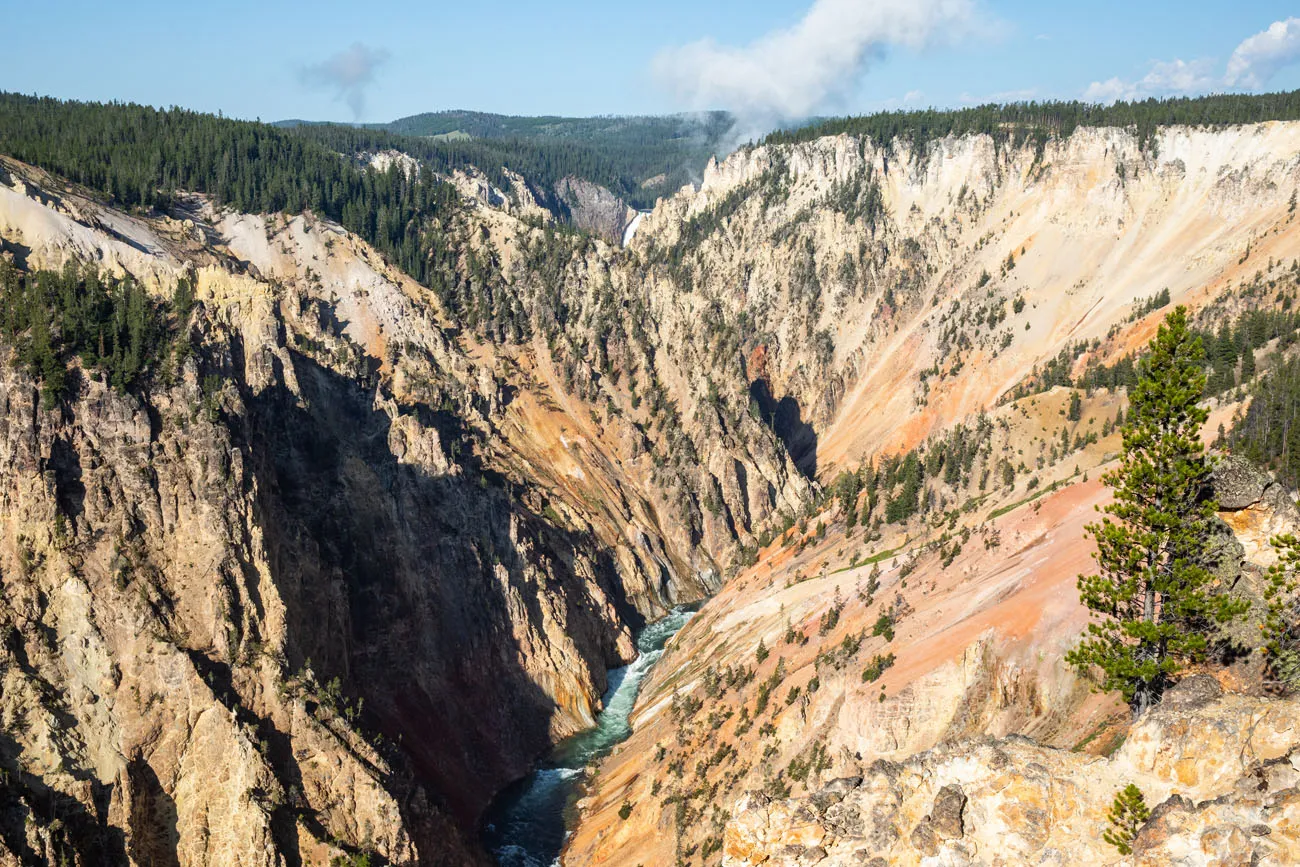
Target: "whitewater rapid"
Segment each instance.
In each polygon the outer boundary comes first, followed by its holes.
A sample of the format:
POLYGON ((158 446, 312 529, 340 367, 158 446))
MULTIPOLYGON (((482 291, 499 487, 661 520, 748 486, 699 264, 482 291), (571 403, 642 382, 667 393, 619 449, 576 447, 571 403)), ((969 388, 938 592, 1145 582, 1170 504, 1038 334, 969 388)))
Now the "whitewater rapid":
POLYGON ((637 639, 638 657, 632 664, 609 672, 603 710, 597 715, 596 726, 561 742, 529 776, 505 792, 494 808, 484 836, 499 867, 557 867, 586 767, 606 754, 631 734, 630 716, 644 678, 662 655, 666 643, 693 615, 693 610, 675 609, 670 614, 644 628, 637 639))

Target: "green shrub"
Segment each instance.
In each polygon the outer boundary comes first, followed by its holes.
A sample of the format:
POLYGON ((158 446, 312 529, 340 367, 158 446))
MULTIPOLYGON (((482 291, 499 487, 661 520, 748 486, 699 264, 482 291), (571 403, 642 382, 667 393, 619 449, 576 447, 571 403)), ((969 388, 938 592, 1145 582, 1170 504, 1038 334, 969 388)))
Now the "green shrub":
POLYGON ((885 655, 874 655, 862 673, 862 680, 869 683, 874 682, 880 678, 886 670, 894 664, 896 658, 893 652, 885 655))
POLYGON ((882 612, 873 627, 872 636, 884 636, 887 642, 893 641, 894 635, 894 618, 887 612, 882 612))
POLYGON ((1117 793, 1111 808, 1108 812, 1110 828, 1103 833, 1103 839, 1115 847, 1122 856, 1132 854, 1131 844, 1142 826, 1150 816, 1150 811, 1146 805, 1143 793, 1136 785, 1131 783, 1117 793))

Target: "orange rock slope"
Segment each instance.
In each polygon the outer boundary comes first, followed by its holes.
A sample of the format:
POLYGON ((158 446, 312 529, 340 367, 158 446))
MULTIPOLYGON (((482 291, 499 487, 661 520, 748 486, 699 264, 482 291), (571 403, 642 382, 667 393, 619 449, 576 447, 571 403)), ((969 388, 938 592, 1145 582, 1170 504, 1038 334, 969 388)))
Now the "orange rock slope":
MULTIPOLYGON (((1075 590, 1075 576, 1094 567, 1084 528, 1110 496, 1095 462, 1059 490, 975 515, 946 541, 917 539, 869 564, 842 566, 846 549, 857 545, 830 511, 808 523, 829 522, 822 542, 810 529, 807 548, 770 546, 756 565, 728 585, 677 635, 645 686, 633 717, 633 736, 601 764, 564 857, 564 864, 793 864, 853 864, 860 848, 893 863, 915 863, 942 850, 945 840, 863 845, 851 833, 838 858, 825 855, 838 832, 808 812, 825 809, 826 787, 842 798, 843 780, 879 774, 880 762, 944 763, 945 770, 889 779, 913 793, 887 796, 885 804, 918 797, 916 824, 947 773, 1000 793, 1005 833, 1032 837, 1034 799, 1015 791, 1077 785, 1062 776, 1090 781, 1061 811, 1059 834, 1069 838, 1103 814, 1128 765, 1093 764, 1068 752, 1108 755, 1128 739, 1124 762, 1134 763, 1138 752, 1164 764, 1147 794, 1193 796, 1224 756, 1207 757, 1187 742, 1149 738, 1139 751, 1126 709, 1115 696, 1095 694, 1062 659, 1089 621, 1075 590), (1022 765, 1002 783, 987 778, 987 764, 1009 753, 1022 765), (1012 735, 1032 737, 987 749, 969 744, 1012 735), (1024 763, 1046 763, 1054 770, 1024 777, 1024 763), (879 628, 885 613, 892 615, 892 628, 879 628)), ((1264 537, 1296 525, 1297 512, 1262 473, 1232 462, 1250 479, 1220 515, 1240 546, 1239 574, 1259 576, 1273 558, 1264 537)), ((1111 863, 1115 851, 1091 845, 1085 858, 1046 863, 1111 863)), ((1024 846, 1023 857, 1037 864, 1052 833, 1024 846)), ((1278 717, 1270 699, 1254 699, 1247 716, 1278 717)), ((1237 806, 1241 815, 1263 815, 1273 807, 1262 802, 1237 806)), ((883 795, 862 782, 863 813, 883 795)), ((1100 442, 1093 460, 1103 460, 1115 437, 1100 442)), ((987 828, 973 845, 986 846, 998 836, 987 828)), ((1024 863, 1015 858, 970 863, 1024 863)))
MULTIPOLYGON (((1268 286, 1266 304, 1296 290, 1292 262, 1299 229, 1287 202, 1299 179, 1294 159, 1300 128, 1266 124, 1240 136, 1184 129, 1163 132, 1158 157, 1140 153, 1126 133, 1093 129, 1049 146, 1042 166, 972 139, 940 142, 884 165, 870 147, 830 138, 774 156, 762 147, 742 153, 711 170, 702 190, 663 204, 638 232, 637 245, 673 235, 676 220, 709 211, 731 189, 763 183, 778 162, 789 172, 789 199, 772 207, 744 206, 704 248, 719 257, 700 270, 696 286, 741 286, 751 302, 764 281, 799 270, 798 253, 753 243, 775 212, 789 214, 831 285, 854 229, 816 205, 837 183, 873 163, 888 208, 890 256, 914 243, 925 265, 915 279, 894 259, 886 295, 842 291, 818 313, 835 352, 829 370, 819 377, 789 311, 751 363, 779 391, 795 394, 818 431, 816 462, 821 480, 920 446, 922 459, 954 425, 991 428, 957 486, 928 481, 924 516, 881 525, 884 493, 868 528, 846 526, 842 505, 828 505, 759 553, 758 561, 728 583, 674 640, 641 692, 631 738, 599 765, 562 861, 567 865, 770 864, 899 863, 956 851, 924 830, 915 846, 834 851, 819 843, 825 788, 838 778, 863 779, 877 761, 902 762, 941 745, 976 738, 1027 735, 1043 746, 1024 747, 1024 762, 1048 747, 1104 755, 1124 742, 1129 714, 1116 697, 1096 694, 1063 661, 1089 620, 1077 597, 1076 576, 1093 567, 1085 530, 1108 495, 1099 478, 1121 448, 1110 424, 1125 399, 1104 390, 1085 397, 1079 420, 1067 418, 1069 389, 1058 388, 1006 403, 1007 394, 1066 349, 1075 376, 1091 361, 1110 363, 1148 342, 1164 313, 1138 314, 1138 303, 1165 288, 1213 328, 1262 298, 1246 287, 1268 286), (1016 471, 1008 484, 998 480, 1003 461, 1016 471)), ((1272 558, 1266 537, 1296 518, 1286 503, 1258 501, 1222 515, 1246 561, 1229 580, 1246 592, 1272 558)), ((1206 441, 1243 406, 1232 393, 1211 402, 1206 441)), ((1038 822, 1030 799, 1019 802, 1015 834, 1038 822)), ((1099 788, 1087 796, 1086 814, 1105 813, 1099 788)), ((1021 863, 985 851, 968 863, 1021 863)), ((1082 861, 1117 857, 1113 851, 1090 849, 1082 861)))

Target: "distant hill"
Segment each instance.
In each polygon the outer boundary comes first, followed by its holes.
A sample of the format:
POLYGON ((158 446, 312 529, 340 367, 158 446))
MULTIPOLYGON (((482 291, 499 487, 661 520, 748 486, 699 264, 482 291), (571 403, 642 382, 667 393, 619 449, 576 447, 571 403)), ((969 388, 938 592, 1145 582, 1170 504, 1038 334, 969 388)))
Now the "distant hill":
POLYGON ((557 116, 510 116, 464 110, 450 110, 412 115, 379 126, 395 133, 419 136, 437 136, 460 131, 474 138, 537 138, 578 139, 595 144, 627 146, 667 145, 687 149, 697 148, 706 141, 717 142, 730 128, 734 119, 728 112, 711 112, 694 115, 565 117, 557 116))
POLYGON ((291 119, 274 124, 343 150, 396 148, 447 170, 474 164, 501 186, 508 186, 501 171, 507 168, 522 174, 546 200, 553 198, 555 185, 565 177, 576 176, 608 188, 633 207, 649 208, 657 198, 699 178, 706 164, 733 125, 729 113, 713 112, 695 115, 571 117, 548 116, 534 117, 510 116, 463 110, 453 110, 413 115, 383 124, 337 124, 291 119))

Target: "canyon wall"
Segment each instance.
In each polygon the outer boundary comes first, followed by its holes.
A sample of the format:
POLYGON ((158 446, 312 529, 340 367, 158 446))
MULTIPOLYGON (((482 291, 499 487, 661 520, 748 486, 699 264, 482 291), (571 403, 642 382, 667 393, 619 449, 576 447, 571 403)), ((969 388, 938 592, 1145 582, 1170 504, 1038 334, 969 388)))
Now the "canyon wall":
MULTIPOLYGON (((191 353, 140 393, 122 394, 89 370, 75 370, 71 396, 51 406, 27 372, 7 363, 4 376, 3 535, 0 570, 6 589, 6 731, 17 733, 4 755, 14 803, 0 833, 19 858, 188 863, 322 863, 338 852, 371 852, 393 863, 477 862, 477 820, 493 795, 558 738, 592 724, 608 669, 633 659, 632 631, 652 617, 715 589, 737 531, 712 523, 712 552, 702 544, 693 491, 663 491, 648 483, 656 467, 633 423, 601 425, 595 407, 558 385, 554 362, 542 342, 502 347, 473 339, 440 314, 438 300, 335 225, 311 219, 233 214, 191 196, 173 217, 140 218, 113 211, 31 168, 10 163, 0 193, 0 229, 8 256, 28 270, 92 262, 108 274, 131 274, 165 299, 185 280, 196 300, 183 328, 191 353)), ((721 443, 715 448, 763 499, 776 490, 796 501, 810 488, 755 421, 759 463, 721 443)), ((471 227, 516 236, 529 230, 493 211, 471 227)))
MULTIPOLYGON (((954 738, 1025 733, 1060 747, 1112 738, 1116 707, 1066 671, 1059 657, 1083 622, 1072 579, 1089 561, 1081 527, 1104 494, 1096 478, 1118 447, 1115 433, 1089 440, 1069 461, 1043 458, 1069 401, 1063 388, 1010 402, 1006 393, 1068 347, 1075 365, 1117 357, 1149 337, 1160 317, 1134 308, 1160 290, 1210 316, 1242 308, 1246 279, 1283 280, 1297 230, 1289 204, 1300 178, 1300 124, 1165 130, 1152 150, 1124 131, 1084 129, 1039 151, 978 136, 882 147, 849 136, 737 152, 645 218, 626 249, 548 224, 464 175, 465 202, 447 224, 452 277, 431 288, 413 282, 340 227, 310 215, 242 215, 190 194, 168 215, 125 214, 38 170, 5 160, 0 178, 0 240, 17 269, 61 268, 71 260, 135 277, 163 300, 184 280, 196 300, 182 326, 192 351, 127 394, 73 364, 74 390, 52 406, 24 368, 6 362, 0 385, 0 580, 5 584, 1 841, 20 862, 314 864, 369 851, 391 863, 482 863, 476 828, 485 805, 555 740, 592 722, 609 668, 632 658, 632 632, 673 605, 718 594, 672 645, 641 699, 634 738, 602 768, 566 857, 569 864, 654 864, 742 857, 746 791, 777 779, 772 795, 814 796, 814 784, 880 756, 896 761, 954 738), (984 432, 974 465, 911 522, 854 530, 818 490, 837 473, 910 448, 959 422, 984 432), (1011 456, 1036 467, 975 494, 971 483, 1011 456), (735 734, 764 683, 771 711, 735 734), (866 633, 888 611, 897 634, 866 633)), ((1079 437, 1123 406, 1122 394, 1095 393, 1068 434, 1079 437)), ((1259 518, 1224 515, 1249 558, 1265 562, 1259 518)))
MULTIPOLYGON (((1265 124, 1226 130, 1165 129, 1147 146, 1123 130, 1082 129, 1039 150, 977 137, 881 147, 847 136, 791 146, 750 148, 710 167, 702 187, 660 204, 630 244, 663 286, 664 305, 736 311, 750 337, 746 357, 771 394, 798 407, 802 433, 787 424, 793 456, 829 484, 839 471, 875 466, 914 448, 927 468, 918 514, 898 521, 884 515, 887 494, 826 499, 759 551, 757 561, 724 586, 671 644, 638 701, 632 738, 598 767, 564 864, 906 863, 933 856, 959 863, 1002 863, 991 849, 930 851, 906 842, 913 827, 889 820, 901 843, 851 841, 839 849, 795 836, 840 795, 817 794, 838 778, 866 778, 873 762, 905 762, 928 750, 981 737, 1030 736, 1043 747, 1105 755, 1127 736, 1128 716, 1115 697, 1095 694, 1063 660, 1088 622, 1074 579, 1094 567, 1084 529, 1109 496, 1100 481, 1122 445, 1113 421, 1126 406, 1123 390, 1076 393, 1039 382, 1049 364, 1075 377, 1090 364, 1112 363, 1147 342, 1166 311, 1143 303, 1164 290, 1211 330, 1247 308, 1287 309, 1296 293, 1294 194, 1300 181, 1300 126, 1265 124), (763 836, 783 821, 793 837, 763 836)), ((1249 497, 1226 497, 1215 545, 1223 553, 1221 581, 1259 608, 1263 570, 1273 561, 1268 537, 1297 523, 1290 497, 1256 472, 1249 497)), ((1211 400, 1206 441, 1243 406, 1240 390, 1211 400)), ((899 799, 874 781, 855 808, 880 814, 899 799)), ((1233 689, 1259 692, 1259 671, 1220 672, 1233 689)), ((1089 795, 1090 817, 1108 809, 1114 788, 1089 795)), ((1002 829, 1028 834, 1037 821, 1027 812, 1002 829)), ((1110 864, 1119 854, 1104 844, 1088 856, 1110 864)), ((1259 848, 1284 862, 1289 843, 1259 848)), ((1254 647, 1245 631, 1223 639, 1254 647)), ((962 747, 942 753, 960 764, 962 747)))

